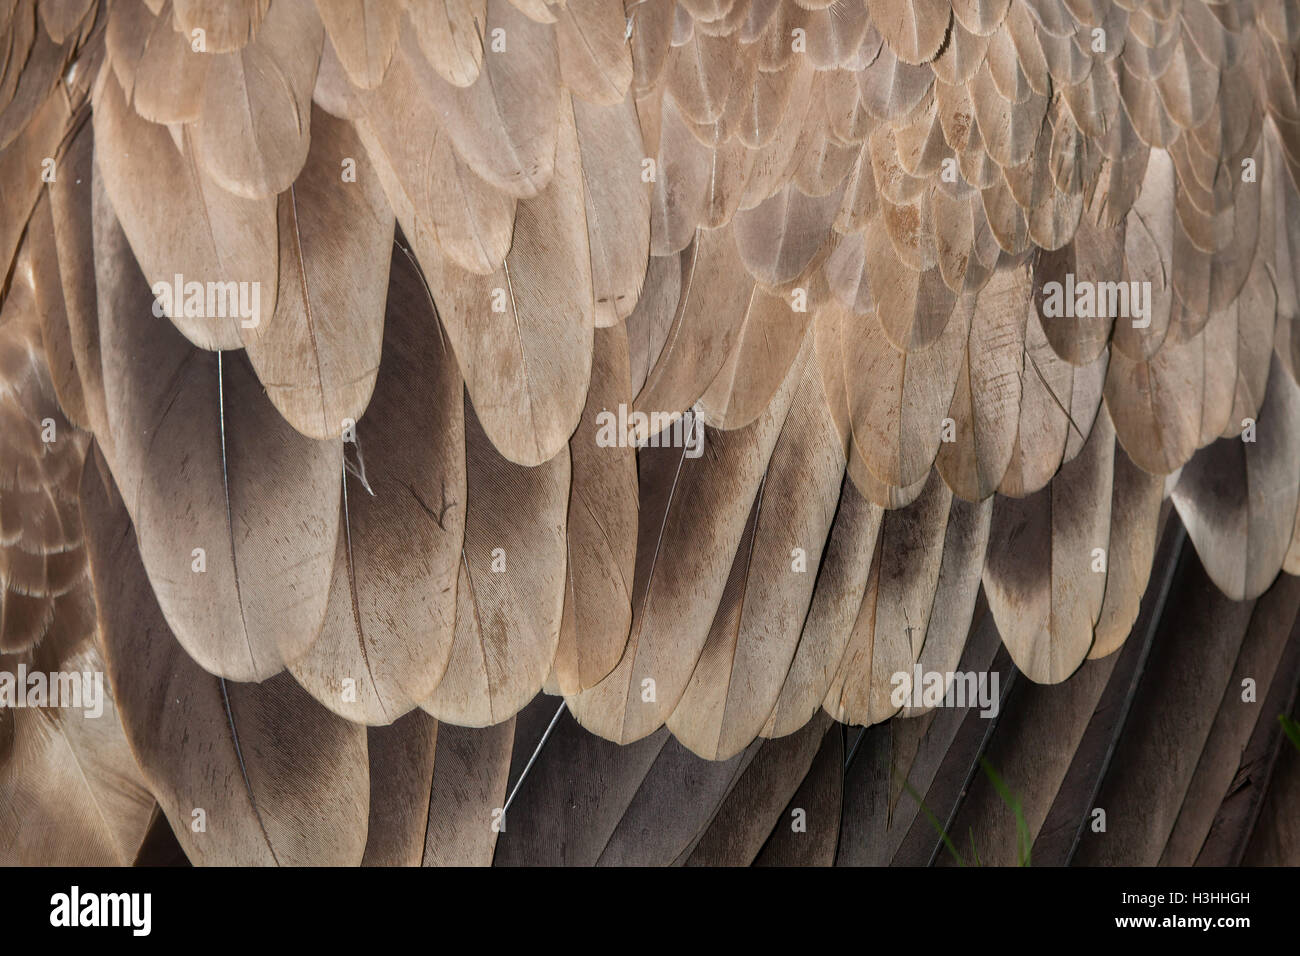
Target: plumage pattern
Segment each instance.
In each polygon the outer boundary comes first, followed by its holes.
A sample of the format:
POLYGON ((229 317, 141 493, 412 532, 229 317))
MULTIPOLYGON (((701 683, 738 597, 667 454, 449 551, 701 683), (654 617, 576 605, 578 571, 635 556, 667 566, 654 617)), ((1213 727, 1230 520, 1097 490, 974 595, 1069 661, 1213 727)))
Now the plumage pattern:
POLYGON ((1296 859, 1279 807, 1293 774, 1266 710, 1295 708, 1297 602, 1286 574, 1300 574, 1300 36, 1289 0, 1196 0, 1144 5, 1036 0, 496 0, 18 1, 0 26, 0 661, 101 665, 113 679, 110 721, 91 735, 57 715, 0 716, 0 861, 67 857, 83 833, 87 861, 127 862, 171 847, 202 863, 934 863, 940 850, 918 797, 987 861, 1016 862, 1015 821, 977 761, 986 756, 1021 797, 1036 862, 1180 863, 1296 859), (971 671, 1005 681, 994 728, 913 688, 914 675, 971 671), (10 821, 50 816, 50 783, 89 765, 65 838, 20 841, 10 821), (1079 824, 1098 793, 1116 808, 1150 797, 1152 825, 1095 840, 1079 824), (1236 707, 1232 687, 1247 670, 1258 677, 1259 712, 1236 707), (221 819, 205 836, 189 825, 196 806, 221 819), (798 840, 781 822, 807 809, 798 840), (1204 638, 1182 653, 1178 627, 1204 638), (1154 776, 1173 740, 1176 767, 1154 776))

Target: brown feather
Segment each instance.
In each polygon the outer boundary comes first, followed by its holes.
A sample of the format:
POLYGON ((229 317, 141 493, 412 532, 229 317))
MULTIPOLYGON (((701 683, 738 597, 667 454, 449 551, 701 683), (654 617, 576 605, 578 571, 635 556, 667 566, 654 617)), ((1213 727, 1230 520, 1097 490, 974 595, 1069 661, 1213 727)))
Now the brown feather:
POLYGON ((462 382, 416 266, 401 249, 394 249, 380 374, 371 405, 355 426, 355 457, 343 484, 339 533, 328 602, 320 638, 289 667, 297 680, 321 703, 352 721, 386 725, 430 697, 447 667, 455 628, 457 576, 464 534, 466 490, 462 382), (429 435, 422 441, 411 440, 416 431, 429 435))
POLYGON ((839 836, 844 776, 844 738, 840 728, 832 723, 823 736, 821 745, 806 775, 782 812, 777 815, 770 835, 753 861, 753 866, 833 866, 839 836), (802 822, 804 829, 796 829, 795 822, 802 822))
POLYGON ((1022 499, 998 497, 995 504, 984 581, 990 607, 1012 659, 1030 679, 1040 683, 1058 683, 1071 675, 1089 654, 1102 605, 1107 575, 1097 568, 1095 550, 1108 548, 1114 439, 1108 416, 1099 416, 1080 455, 1062 468, 1059 477, 1048 487, 1022 499))
MULTIPOLYGON (((1228 681, 1181 802, 1181 807, 1160 857, 1162 865, 1187 865, 1210 862, 1202 855, 1214 849, 1215 840, 1206 840, 1212 830, 1227 830, 1221 818, 1223 805, 1238 795, 1232 787, 1244 770, 1254 778, 1261 768, 1250 766, 1245 760, 1253 736, 1266 726, 1277 730, 1269 705, 1270 689, 1276 681, 1289 684, 1285 659, 1288 640, 1293 640, 1300 602, 1300 581, 1290 577, 1279 577, 1275 585, 1256 603, 1228 681), (1258 685, 1259 703, 1245 703, 1242 689, 1248 679, 1258 685)), ((1227 835, 1219 833, 1219 843, 1227 835)))
MULTIPOLYGON (((142 120, 131 111, 110 71, 102 71, 94 95, 94 133, 95 167, 149 284, 171 285, 178 274, 182 283, 247 282, 259 290, 260 313, 243 321, 269 322, 275 303, 277 254, 274 199, 249 199, 233 195, 207 178, 197 167, 188 135, 179 154, 165 128, 142 120)), ((170 316, 182 333, 200 348, 238 348, 242 344, 238 332, 240 318, 233 314, 226 317, 196 318, 184 315, 184 304, 168 296, 161 304, 170 304, 170 316)))
POLYGON ((154 803, 135 764, 111 693, 103 683, 104 661, 94 639, 94 606, 89 581, 83 578, 80 614, 57 610, 51 633, 34 653, 13 656, 0 654, 0 672, 14 680, 20 663, 31 673, 55 675, 99 675, 102 712, 96 715, 89 700, 82 698, 86 711, 60 707, 0 710, 0 799, 8 811, 0 816, 0 861, 10 866, 129 866, 145 834, 154 803))
POLYGON ((395 50, 402 23, 402 7, 386 0, 316 0, 316 6, 330 41, 351 81, 359 88, 372 89, 380 84, 395 50))
POLYGON ((166 322, 151 316, 151 295, 97 179, 95 197, 95 261, 108 419, 115 438, 112 467, 136 527, 141 554, 162 608, 178 638, 199 664, 222 676, 246 680, 269 678, 313 643, 323 618, 338 531, 337 495, 342 466, 341 444, 314 442, 295 433, 269 403, 241 353, 212 354, 192 347, 166 322), (202 548, 205 571, 195 571, 197 549, 202 548))
POLYGON ((502 457, 490 442, 467 399, 465 407, 466 500, 464 541, 456 588, 455 634, 447 670, 434 693, 422 706, 441 721, 480 728, 509 719, 538 692, 551 669, 559 637, 564 599, 566 518, 571 476, 569 456, 563 453, 534 468, 517 465, 502 457))
POLYGON ((189 859, 197 864, 290 865, 353 864, 361 861, 367 834, 368 776, 365 729, 328 714, 285 674, 259 685, 228 682, 202 671, 170 636, 137 553, 125 507, 108 481, 103 463, 90 460, 83 474, 81 497, 99 604, 106 611, 101 624, 109 679, 126 736, 148 786, 164 810, 189 859))
POLYGON ((435 0, 435 2, 406 4, 406 17, 414 31, 421 51, 428 62, 447 82, 459 87, 469 86, 477 80, 481 69, 483 54, 483 40, 479 32, 486 20, 486 0, 435 0))
POLYGON ((72 348, 90 427, 101 447, 111 451, 112 443, 107 418, 99 337, 93 258, 92 189, 93 171, 93 127, 87 121, 72 135, 63 158, 63 172, 50 187, 50 203, 62 295, 72 348))
POLYGON ((634 585, 632 633, 622 660, 609 676, 594 688, 567 700, 582 726, 623 744, 648 736, 666 721, 687 686, 719 601, 755 495, 761 483, 799 379, 793 370, 762 416, 746 428, 731 432, 704 431, 704 456, 686 457, 687 448, 646 448, 640 455, 641 518, 634 585), (642 699, 648 688, 653 688, 652 700, 642 699))
POLYGON ((369 816, 363 866, 419 866, 424 855, 429 803, 439 735, 439 722, 417 709, 386 727, 369 727, 366 733, 370 785, 369 816))
MULTIPOLYGON (((197 121, 201 112, 204 86, 211 57, 193 50, 190 37, 175 30, 172 25, 169 6, 164 6, 163 13, 154 20, 138 62, 131 91, 131 102, 137 114, 149 122, 161 124, 187 123, 197 121)), ((117 16, 115 8, 111 16, 117 16)))
POLYGON ((844 456, 835 427, 826 409, 816 365, 804 356, 803 369, 791 369, 801 377, 752 508, 708 635, 685 691, 667 723, 676 737, 692 751, 709 759, 726 759, 740 752, 761 732, 781 692, 813 593, 816 567, 830 529, 843 476, 844 456))
POLYGON ((485 431, 507 460, 532 467, 551 460, 564 446, 580 418, 590 374, 594 313, 590 257, 579 151, 571 107, 566 94, 555 178, 542 194, 520 204, 512 247, 501 268, 490 276, 475 276, 442 259, 421 263, 462 370, 470 397, 485 431))
POLYGON ((35 304, 40 316, 42 339, 52 382, 60 406, 71 422, 79 428, 87 429, 92 427, 78 370, 74 343, 65 303, 50 199, 43 197, 38 202, 28 226, 27 268, 31 269, 35 304))
POLYGON ((445 724, 441 726, 430 795, 423 866, 485 866, 490 863, 499 837, 498 826, 508 833, 508 824, 504 812, 497 818, 496 811, 504 809, 510 767, 515 721, 511 719, 485 729, 472 729, 445 724))
POLYGON ((631 596, 636 554, 638 486, 635 449, 625 442, 608 444, 608 436, 616 431, 620 408, 630 407, 627 332, 620 326, 596 331, 591 384, 582 418, 569 444, 572 468, 567 527, 567 567, 563 615, 551 682, 561 694, 572 695, 595 685, 611 671, 623 654, 631 624, 631 596))
POLYGON ((273 316, 256 328, 240 331, 250 360, 272 403, 297 430, 315 439, 338 438, 348 423, 361 417, 371 396, 380 359, 394 220, 374 172, 350 123, 318 110, 315 117, 312 148, 301 176, 278 200, 279 244, 279 288, 273 316), (355 181, 339 179, 347 159, 354 160, 355 181), (349 223, 346 231, 335 227, 340 222, 349 223))
POLYGON ((240 50, 257 34, 268 11, 271 0, 174 0, 174 24, 178 31, 191 36, 196 29, 203 29, 208 53, 221 54, 240 50))
POLYGON ((1275 360, 1271 367, 1267 394, 1259 415, 1256 441, 1225 437, 1199 452, 1183 469, 1172 497, 1210 577, 1223 592, 1237 602, 1260 596, 1279 571, 1289 546, 1300 487, 1295 476, 1300 475, 1300 390, 1275 360))
POLYGON ((454 151, 450 135, 441 126, 434 109, 425 96, 413 70, 410 50, 400 48, 380 88, 358 100, 357 129, 400 225, 427 271, 444 255, 461 268, 485 276, 498 269, 510 248, 516 207, 514 198, 483 182, 454 151))
POLYGON ((323 29, 311 0, 279 0, 270 7, 253 40, 235 52, 216 54, 208 68, 200 115, 194 127, 194 148, 199 163, 220 187, 247 199, 266 199, 285 190, 295 179, 306 160, 310 137, 311 101, 323 40, 323 29))
MULTIPOLYGON (((558 61, 552 29, 522 14, 508 0, 488 0, 483 38, 499 28, 505 31, 506 51, 486 53, 480 77, 466 88, 455 87, 428 69, 419 73, 424 95, 433 105, 461 160, 478 176, 493 186, 519 199, 537 196, 551 180, 556 152, 557 116, 569 111, 562 101, 558 61)), ((403 44, 410 44, 414 38, 403 37, 403 44)))

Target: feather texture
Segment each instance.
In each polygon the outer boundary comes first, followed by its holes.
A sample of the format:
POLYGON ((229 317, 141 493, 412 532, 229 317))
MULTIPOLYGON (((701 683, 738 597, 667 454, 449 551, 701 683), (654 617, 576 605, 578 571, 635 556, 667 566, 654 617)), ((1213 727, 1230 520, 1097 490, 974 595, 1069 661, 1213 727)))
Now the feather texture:
POLYGON ((349 719, 370 724, 388 724, 426 700, 439 684, 451 653, 456 617, 456 583, 466 520, 466 477, 462 382, 426 290, 407 252, 394 248, 381 375, 366 415, 348 431, 348 472, 342 478, 338 542, 321 636, 289 666, 296 680, 327 707, 349 719), (430 428, 431 439, 416 444, 408 440, 411 420, 430 428), (406 529, 402 540, 388 532, 396 524, 406 529))
POLYGON ((136 529, 142 558, 169 624, 197 662, 214 673, 237 679, 266 679, 308 648, 320 633, 338 533, 337 487, 342 470, 342 446, 309 440, 296 434, 267 401, 245 359, 238 353, 208 353, 193 347, 165 322, 151 316, 151 297, 105 195, 97 188, 95 200, 96 274, 108 419, 115 436, 112 467, 136 529), (148 378, 131 374, 141 360, 153 370, 148 378))
POLYGON ((155 793, 189 859, 218 864, 294 864, 359 863, 364 850, 369 800, 365 729, 328 714, 283 674, 263 684, 230 682, 202 671, 169 635, 134 545, 127 514, 99 459, 88 461, 82 477, 82 511, 91 547, 97 597, 102 605, 112 593, 116 610, 104 623, 106 662, 126 736, 151 792, 155 793), (203 832, 190 826, 201 816, 207 826, 203 832))
POLYGON ((1277 573, 1300 570, 1299 103, 1293 78, 1299 35, 1288 2, 1100 4, 1084 0, 428 0, 386 4, 360 0, 20 0, 0 10, 0 648, 7 664, 101 659, 114 680, 102 761, 61 715, 0 715, 0 788, 46 822, 57 787, 70 793, 66 832, 0 838, 0 857, 132 862, 733 864, 998 862, 1211 863, 1295 860, 1286 813, 1296 778, 1271 716, 1296 710, 1295 592, 1277 573), (978 708, 916 692, 963 692, 976 673, 978 708), (1125 818, 1104 835, 1087 827, 1096 806, 1125 818), (196 807, 222 814, 221 827, 190 828, 196 807), (1235 701, 1246 677, 1258 680, 1259 704, 1235 701))

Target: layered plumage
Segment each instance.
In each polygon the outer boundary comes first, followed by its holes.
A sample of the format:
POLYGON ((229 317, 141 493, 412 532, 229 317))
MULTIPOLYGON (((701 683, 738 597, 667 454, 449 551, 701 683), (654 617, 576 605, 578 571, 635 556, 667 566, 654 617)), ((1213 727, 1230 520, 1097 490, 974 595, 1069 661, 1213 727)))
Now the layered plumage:
MULTIPOLYGON (((1280 745, 1272 720, 1294 706, 1295 588, 1279 572, 1300 573, 1300 105, 1295 84, 1300 25, 1290 0, 1131 2, 884 0, 589 0, 17 2, 0 15, 0 259, 8 263, 0 325, 0 650, 45 664, 103 658, 114 700, 102 771, 125 774, 94 844, 123 862, 173 829, 193 862, 490 862, 509 782, 533 830, 496 848, 501 862, 551 861, 547 827, 564 827, 565 862, 930 862, 936 844, 901 802, 917 793, 996 860, 1010 819, 970 770, 985 753, 1018 791, 1044 858, 1119 862, 1294 858, 1295 843, 1248 841, 1296 780, 1289 770, 1238 813, 1224 763, 1243 746, 1271 768, 1280 745), (897 700, 897 674, 990 669, 1016 686, 992 738, 932 704, 897 700), (1178 773, 1160 778, 1160 826, 1116 848, 1061 837, 1101 796, 1122 807, 1180 726, 1178 773), (562 769, 523 770, 554 711, 541 692, 565 699, 555 741, 599 787, 557 815, 562 769), (1226 622, 1184 657, 1159 638, 1176 578, 1226 622), (789 806, 836 821, 793 842, 776 822, 789 806), (190 812, 222 791, 221 828, 196 838, 190 812), (689 804, 660 842, 636 846, 645 821, 689 804), (1113 750, 1124 778, 1095 765, 1126 725, 1149 735, 1113 750), (1229 704, 1242 677, 1260 684, 1250 717, 1229 704), (1119 696, 1119 718, 1091 719, 1104 695, 1119 696), (831 720, 872 728, 847 739, 831 720)), ((66 771, 49 729, 25 720, 9 738, 66 771)), ((9 756, 0 793, 32 793, 32 765, 9 756)), ((41 846, 1 841, 13 859, 33 859, 41 846)))

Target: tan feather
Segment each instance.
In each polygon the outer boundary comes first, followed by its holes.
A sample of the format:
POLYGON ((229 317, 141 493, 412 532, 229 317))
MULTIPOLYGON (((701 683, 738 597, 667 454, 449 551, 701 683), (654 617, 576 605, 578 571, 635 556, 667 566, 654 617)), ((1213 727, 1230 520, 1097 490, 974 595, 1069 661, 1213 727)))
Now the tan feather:
POLYGON ((222 54, 240 50, 257 34, 268 11, 270 0, 236 0, 229 2, 222 0, 175 0, 174 7, 175 29, 192 37, 195 30, 203 30, 207 53, 222 54))
POLYGON ((423 95, 406 50, 399 50, 380 88, 362 100, 356 127, 403 231, 427 270, 444 255, 469 272, 487 276, 499 268, 510 248, 516 208, 514 198, 484 183, 456 154, 449 135, 440 126, 435 112, 423 95))
POLYGON ((895 674, 911 674, 924 642, 937 587, 952 494, 936 473, 932 473, 921 495, 907 507, 884 514, 866 590, 849 640, 823 702, 824 709, 836 720, 860 724, 879 723, 900 709, 895 674))
POLYGON ((165 6, 163 13, 154 20, 137 66, 131 93, 131 102, 136 112, 149 122, 161 124, 187 123, 197 121, 201 113, 203 92, 211 57, 193 50, 190 38, 174 29, 170 21, 169 8, 165 6))
POLYGON ((629 41, 631 46, 633 73, 632 89, 637 97, 656 86, 671 49, 671 41, 675 4, 670 0, 645 0, 631 9, 624 9, 631 24, 629 41))
POLYGON ((732 85, 735 67, 742 54, 733 50, 729 38, 713 38, 698 33, 682 44, 674 44, 667 60, 665 78, 668 93, 689 120, 698 124, 713 123, 722 116, 732 85))
MULTIPOLYGON (((927 67, 908 64, 888 45, 879 45, 879 54, 865 68, 858 72, 857 77, 862 104, 869 114, 877 119, 893 122, 911 113, 934 84, 934 72, 927 67)), ((867 43, 870 45, 873 35, 878 46, 881 41, 873 29, 868 35, 867 43)))
POLYGON ((1107 415, 1098 416, 1080 456, 1064 466, 1052 485, 1022 499, 998 497, 995 504, 984 576, 985 592, 1004 643, 1018 667, 1036 683, 1058 683, 1071 675, 1089 654, 1102 605, 1107 575, 1096 569, 1098 547, 1105 553, 1109 543, 1114 444, 1113 431, 1107 415))
POLYGON ((1102 397, 1103 383, 1107 381, 1108 353, 1104 351, 1088 366, 1075 367, 1059 359, 1047 341, 1042 318, 1032 306, 1026 328, 1021 380, 1021 398, 1019 422, 1011 460, 999 486, 1003 494, 1019 497, 1034 493, 1045 486, 1063 462, 1074 457, 1089 436, 1102 397))
POLYGON ((656 363, 673 326, 680 294, 682 276, 681 257, 677 255, 650 258, 642 291, 635 308, 626 321, 632 391, 635 396, 644 386, 650 371, 656 363))
MULTIPOLYGON (((916 663, 923 673, 954 674, 959 669, 973 621, 977 620, 977 603, 981 584, 980 580, 990 536, 993 502, 992 497, 974 505, 953 497, 949 507, 938 578, 916 663)), ((931 710, 928 705, 913 703, 903 709, 902 716, 914 718, 931 710)))
POLYGON ((969 31, 979 36, 989 36, 1005 16, 1011 0, 953 0, 952 7, 954 17, 969 31))
POLYGON ((208 67, 200 116, 194 128, 195 152, 206 173, 222 188, 248 199, 266 198, 284 191, 295 179, 307 158, 310 136, 310 104, 323 44, 323 30, 311 0, 278 0, 270 8, 254 39, 236 52, 218 54, 208 67))
POLYGON ((658 168, 651 203, 651 251, 658 256, 683 250, 689 244, 697 227, 717 229, 729 222, 743 202, 747 183, 753 183, 752 173, 756 158, 738 139, 724 140, 721 125, 702 127, 708 135, 703 139, 679 114, 670 98, 663 102, 660 131, 658 168))
MULTIPOLYGON (((569 107, 561 98, 558 60, 552 30, 522 14, 508 0, 488 0, 484 36, 499 28, 505 31, 508 47, 505 53, 487 55, 480 78, 466 89, 451 85, 430 70, 418 73, 426 99, 434 106, 459 155, 474 173, 491 185, 521 199, 538 195, 551 180, 556 152, 557 115, 562 123, 569 107)), ((415 39, 404 35, 402 43, 410 46, 415 39)))
POLYGON ((624 653, 631 622, 631 594, 635 567, 637 524, 637 477, 635 449, 625 441, 608 442, 618 429, 619 411, 631 405, 627 334, 621 325, 596 331, 591 381, 582 418, 569 444, 572 468, 567 527, 568 541, 564 607, 552 681, 561 694, 572 695, 595 685, 611 671, 624 653))
POLYGON ((381 0, 316 0, 316 6, 330 41, 350 79, 360 89, 373 89, 381 83, 397 44, 402 11, 398 4, 381 0))
POLYGON ((1256 441, 1224 438, 1200 451, 1183 469, 1172 497, 1211 579, 1229 598, 1239 601, 1257 598, 1275 578, 1289 548, 1300 481, 1300 391, 1274 360, 1270 371, 1267 396, 1260 411, 1256 441))
POLYGON ((106 611, 101 623, 109 679, 126 736, 148 786, 164 810, 187 856, 196 863, 259 865, 353 864, 361 861, 367 834, 368 784, 365 729, 325 712, 285 674, 262 684, 228 682, 203 672, 170 636, 137 553, 124 506, 108 482, 103 464, 90 460, 84 471, 81 496, 99 603, 106 611), (198 833, 191 828, 194 808, 205 810, 206 831, 198 833))
POLYGON ((1149 322, 1149 327, 1141 328, 1137 320, 1116 322, 1113 335, 1114 348, 1133 360, 1149 359, 1160 347, 1168 330, 1172 298, 1170 258, 1173 247, 1174 211, 1172 199, 1174 166, 1164 150, 1152 150, 1141 190, 1127 217, 1124 246, 1125 268, 1120 281, 1149 282, 1148 315, 1141 318, 1143 323, 1149 322))
POLYGON ((424 57, 443 79, 455 86, 465 87, 475 82, 480 73, 483 55, 483 39, 480 33, 486 21, 486 0, 438 0, 430 3, 412 3, 406 5, 406 15, 413 29, 424 57))
MULTIPOLYGON (((365 92, 354 86, 327 35, 322 47, 315 83, 312 92, 313 103, 340 119, 356 120, 359 115, 361 102, 365 92)), ((395 55, 390 67, 399 57, 395 55)))
POLYGON ((1106 550, 1106 580, 1104 598, 1095 629, 1095 638, 1089 657, 1095 659, 1115 653, 1126 640, 1138 617, 1143 596, 1146 591, 1157 546, 1164 493, 1164 478, 1144 471, 1133 463, 1121 446, 1114 451, 1109 544, 1106 550))
POLYGON ((554 11, 556 18, 555 34, 558 51, 561 79, 574 95, 594 105, 612 106, 624 101, 633 77, 632 59, 625 41, 625 20, 619 5, 593 0, 568 0, 554 11))
POLYGON ((871 23, 865 5, 849 0, 835 0, 821 5, 823 9, 814 12, 807 22, 808 54, 819 70, 848 65, 857 52, 871 23))
MULTIPOLYGON (((1050 281, 1065 284, 1067 275, 1072 274, 1079 280, 1097 283, 1111 280, 1106 277, 1123 275, 1124 228, 1102 229, 1094 226, 1086 216, 1081 218, 1071 243, 1056 251, 1040 253, 1033 267, 1034 283, 1034 300, 1039 313, 1043 314, 1044 288, 1050 281)), ((1093 363, 1108 344, 1114 319, 1108 316, 1096 317, 1077 316, 1067 321, 1053 321, 1042 325, 1043 332, 1057 355, 1071 364, 1081 366, 1093 363)))
POLYGON ((727 576, 798 380, 793 370, 762 416, 747 428, 731 432, 704 431, 705 457, 687 457, 687 447, 643 449, 640 462, 641 514, 633 595, 632 633, 620 664, 597 687, 566 699, 576 718, 585 727, 615 742, 628 743, 650 735, 669 717, 687 685, 725 587, 727 576), (653 701, 643 698, 647 686, 653 687, 653 701))
POLYGON ((509 719, 538 692, 551 669, 559 636, 564 598, 565 536, 571 474, 569 458, 563 453, 534 468, 514 464, 498 454, 467 402, 465 415, 466 487, 465 535, 456 588, 455 636, 446 672, 431 698, 420 705, 440 720, 465 726, 483 727, 509 719))
POLYGON ((677 738, 694 752, 709 759, 726 759, 740 752, 759 734, 780 694, 812 596, 815 578, 810 569, 820 563, 822 546, 829 532, 843 475, 844 457, 835 427, 827 411, 817 368, 804 354, 803 368, 790 371, 801 378, 755 499, 709 633, 689 681, 667 724, 677 738))
POLYGON ((369 816, 363 866, 419 866, 424 855, 430 797, 440 728, 436 720, 417 710, 396 721, 389 727, 368 727, 366 738, 370 785, 369 816))
POLYGON ((1022 266, 1000 269, 979 294, 965 293, 956 308, 971 311, 969 336, 948 415, 953 420, 953 440, 941 444, 936 461, 938 470, 954 493, 969 502, 987 499, 1001 483, 1013 456, 1019 418, 1027 315, 1028 273, 1022 266))
POLYGON ((324 705, 352 721, 387 725, 432 695, 447 666, 455 628, 457 578, 464 533, 466 490, 462 383, 454 360, 416 266, 401 249, 394 249, 382 358, 374 399, 355 427, 355 456, 343 481, 339 535, 329 596, 321 637, 289 666, 297 681, 324 705), (414 432, 427 433, 427 439, 412 442, 414 432), (404 528, 401 537, 391 534, 394 527, 404 528))
MULTIPOLYGON (((245 282, 258 291, 260 311, 244 321, 268 322, 275 305, 277 253, 274 199, 248 199, 228 193, 197 169, 188 135, 183 153, 178 153, 164 127, 147 123, 132 113, 112 75, 102 70, 94 99, 95 167, 149 284, 172 285, 179 274, 182 283, 245 282)), ((239 348, 238 316, 199 318, 185 316, 183 303, 170 294, 159 302, 185 336, 200 348, 239 348)))
POLYGON ((819 197, 807 196, 793 183, 753 208, 737 213, 734 225, 737 249, 745 266, 758 281, 771 286, 780 286, 798 278, 824 247, 831 235, 831 226, 840 204, 840 193, 835 191, 819 197))
POLYGON ((839 355, 847 387, 854 448, 877 479, 891 485, 908 486, 920 480, 936 458, 942 438, 941 425, 955 390, 968 329, 963 321, 949 321, 943 334, 929 347, 901 352, 890 343, 875 315, 855 320, 841 319, 839 355))
MULTIPOLYGON (((758 418, 786 377, 804 339, 812 313, 806 310, 796 310, 785 297, 769 294, 756 284, 736 342, 730 350, 724 364, 699 400, 699 407, 708 422, 717 428, 730 429, 746 426, 758 418)), ((815 299, 826 291, 814 287, 809 297, 815 299)))
POLYGON ((530 467, 551 460, 567 442, 580 418, 590 373, 594 312, 590 256, 580 158, 572 112, 566 97, 561 144, 555 179, 540 196, 520 203, 513 245, 500 270, 489 276, 475 276, 443 260, 421 263, 458 359, 479 418, 492 441, 507 459, 530 467))
POLYGON ((556 18, 549 8, 546 0, 510 0, 513 6, 523 13, 530 19, 537 23, 548 24, 556 22, 556 18))
POLYGON ((849 641, 864 597, 884 511, 863 497, 849 481, 844 483, 827 540, 812 599, 802 626, 799 641, 778 698, 762 734, 780 738, 800 728, 821 708, 849 641))
POLYGON ((1106 406, 1114 424, 1117 436, 1127 454, 1142 469, 1155 474, 1171 474, 1192 456, 1200 441, 1206 362, 1206 335, 1202 334, 1179 346, 1168 342, 1148 361, 1134 362, 1118 350, 1114 351, 1106 373, 1104 391, 1106 406))
POLYGON ((95 262, 108 420, 115 437, 112 466, 136 528, 142 558, 162 609, 183 647, 207 670, 233 679, 260 680, 274 675, 309 646, 320 631, 338 531, 337 487, 343 466, 340 444, 313 442, 295 433, 271 406, 241 353, 212 354, 192 347, 169 324, 151 316, 151 296, 97 180, 95 198, 95 262))
MULTIPOLYGON (((865 263, 872 294, 877 304, 876 315, 890 343, 900 351, 923 350, 942 336, 953 314, 956 297, 944 282, 936 259, 932 257, 929 266, 916 262, 920 269, 901 260, 891 239, 890 232, 882 223, 869 223, 866 228, 865 263)), ((888 221, 896 211, 918 224, 919 213, 914 206, 892 207, 882 200, 883 219, 888 221)))
MULTIPOLYGON (((634 403, 637 411, 679 413, 690 407, 704 394, 726 362, 740 336, 748 315, 757 307, 772 303, 759 294, 740 261, 731 229, 700 230, 692 246, 682 258, 680 285, 671 325, 634 403)), ((629 320, 632 335, 638 323, 629 320)))
POLYGON ((314 439, 336 438, 363 413, 370 398, 380 360, 394 220, 374 172, 350 123, 318 110, 315 118, 312 148, 302 174, 278 202, 279 242, 279 288, 274 314, 257 328, 240 331, 250 360, 272 403, 297 430, 314 439), (340 181, 340 170, 352 159, 355 179, 340 181), (340 221, 349 223, 346 231, 335 228, 340 221))
POLYGON ((572 102, 581 162, 597 327, 609 327, 628 317, 637 303, 646 271, 650 236, 650 191, 640 178, 643 147, 634 101, 629 97, 608 107, 592 106, 576 99, 572 102))
POLYGON ((910 64, 920 64, 928 62, 940 48, 952 17, 951 5, 937 0, 866 0, 873 24, 901 61, 910 64))

